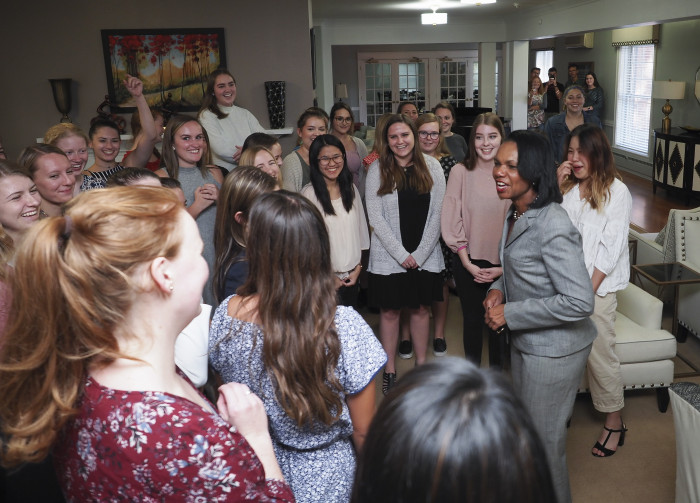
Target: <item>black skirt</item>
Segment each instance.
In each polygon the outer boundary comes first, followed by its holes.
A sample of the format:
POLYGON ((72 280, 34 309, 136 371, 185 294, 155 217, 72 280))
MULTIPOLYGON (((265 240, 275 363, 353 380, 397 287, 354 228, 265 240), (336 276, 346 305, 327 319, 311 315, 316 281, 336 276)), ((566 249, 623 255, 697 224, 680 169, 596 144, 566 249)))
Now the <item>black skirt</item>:
POLYGON ((416 269, 410 269, 403 273, 384 275, 369 273, 368 304, 372 307, 383 309, 417 308, 421 305, 428 306, 433 302, 443 300, 443 280, 440 274, 416 269))

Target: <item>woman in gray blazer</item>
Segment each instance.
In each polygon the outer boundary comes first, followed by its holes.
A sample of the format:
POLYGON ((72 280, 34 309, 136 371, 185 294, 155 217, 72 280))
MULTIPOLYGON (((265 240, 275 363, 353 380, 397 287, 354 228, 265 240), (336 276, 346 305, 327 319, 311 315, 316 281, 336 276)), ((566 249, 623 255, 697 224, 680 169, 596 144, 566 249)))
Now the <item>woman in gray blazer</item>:
POLYGON ((571 502, 566 459, 566 423, 572 412, 576 393, 596 332, 589 317, 595 307, 591 280, 585 266, 580 235, 559 204, 562 200, 553 166, 552 150, 546 138, 533 131, 514 131, 500 147, 493 172, 499 197, 512 201, 500 245, 500 257, 504 273, 492 286, 484 302, 487 323, 492 330, 501 331, 507 327, 511 336, 511 366, 514 388, 531 415, 545 445, 559 503, 571 502))

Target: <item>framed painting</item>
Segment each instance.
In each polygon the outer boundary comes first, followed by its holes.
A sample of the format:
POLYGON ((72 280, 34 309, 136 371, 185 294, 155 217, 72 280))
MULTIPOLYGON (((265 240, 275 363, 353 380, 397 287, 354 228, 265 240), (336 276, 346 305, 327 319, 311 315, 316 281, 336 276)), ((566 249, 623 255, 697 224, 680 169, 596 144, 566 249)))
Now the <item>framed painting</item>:
POLYGON ((181 111, 195 111, 199 109, 205 92, 208 75, 215 69, 226 66, 224 28, 208 28, 188 29, 128 29, 101 30, 102 41, 109 96, 112 112, 131 112, 135 110, 130 94, 123 84, 126 74, 137 76, 143 83, 146 98, 150 106, 159 106, 168 100, 176 103, 181 111))
MULTIPOLYGON (((585 75, 590 72, 594 72, 594 62, 589 61, 587 62, 570 62, 569 65, 573 64, 577 65, 578 69, 578 75, 581 80, 585 82, 585 75)), ((568 74, 567 76, 566 78, 568 78, 568 74)), ((568 71, 568 66, 567 69, 568 71)))

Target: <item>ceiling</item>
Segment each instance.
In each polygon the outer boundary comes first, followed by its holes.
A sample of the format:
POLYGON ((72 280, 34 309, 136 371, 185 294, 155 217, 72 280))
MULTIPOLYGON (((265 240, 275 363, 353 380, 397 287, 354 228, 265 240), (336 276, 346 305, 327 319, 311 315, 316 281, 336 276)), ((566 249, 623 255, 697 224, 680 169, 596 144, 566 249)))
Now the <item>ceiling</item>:
POLYGON ((472 22, 476 19, 490 20, 508 18, 526 12, 532 12, 540 9, 555 8, 559 8, 564 5, 570 5, 578 3, 587 3, 591 0, 497 0, 496 4, 480 5, 461 4, 460 0, 415 0, 411 1, 391 0, 312 0, 312 13, 314 21, 355 18, 364 19, 399 18, 406 18, 415 17, 422 13, 430 12, 433 7, 438 7, 438 12, 447 12, 449 17, 458 17, 468 19, 472 22))

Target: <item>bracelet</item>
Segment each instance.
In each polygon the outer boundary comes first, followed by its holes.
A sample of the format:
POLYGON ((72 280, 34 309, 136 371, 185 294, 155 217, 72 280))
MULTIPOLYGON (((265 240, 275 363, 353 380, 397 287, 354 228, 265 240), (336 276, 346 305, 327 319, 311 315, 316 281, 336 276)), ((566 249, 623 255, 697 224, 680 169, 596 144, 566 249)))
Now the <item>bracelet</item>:
POLYGON ((460 247, 457 249, 457 253, 458 252, 464 249, 468 248, 468 245, 465 245, 460 247))

